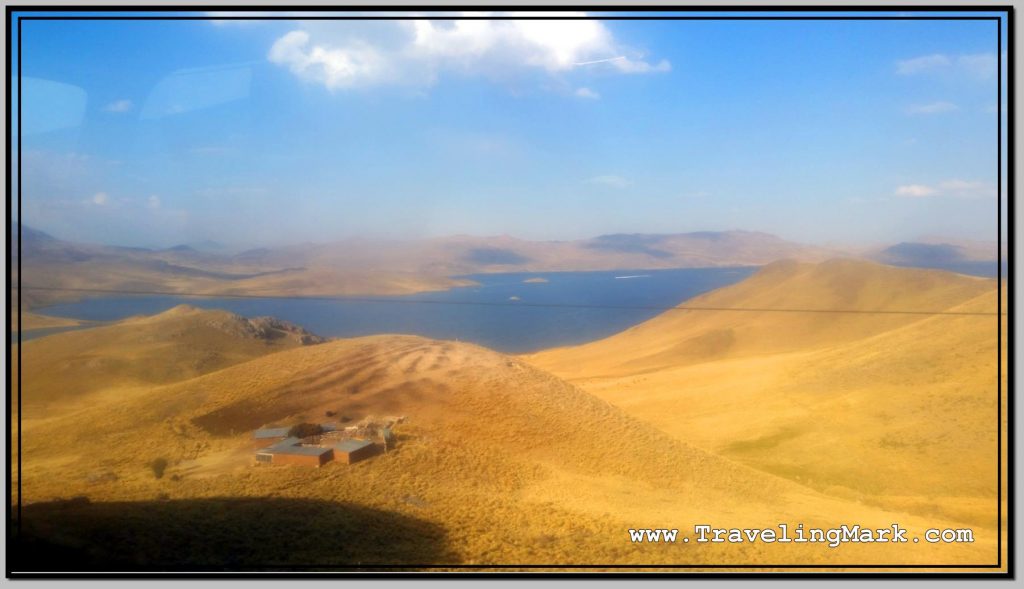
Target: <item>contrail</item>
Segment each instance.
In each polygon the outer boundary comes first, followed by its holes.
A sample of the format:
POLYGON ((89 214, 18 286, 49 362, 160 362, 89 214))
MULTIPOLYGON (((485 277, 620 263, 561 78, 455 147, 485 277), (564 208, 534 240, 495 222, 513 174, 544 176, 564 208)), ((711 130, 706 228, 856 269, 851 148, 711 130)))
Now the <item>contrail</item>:
POLYGON ((618 56, 618 57, 582 62, 574 63, 573 66, 579 66, 595 64, 609 62, 624 59, 626 59, 626 56, 618 56))

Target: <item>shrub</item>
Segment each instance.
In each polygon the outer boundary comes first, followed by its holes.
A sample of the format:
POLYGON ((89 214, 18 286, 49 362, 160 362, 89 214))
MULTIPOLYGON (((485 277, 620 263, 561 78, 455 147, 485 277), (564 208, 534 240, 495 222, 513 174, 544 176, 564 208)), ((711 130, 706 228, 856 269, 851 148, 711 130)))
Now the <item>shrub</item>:
POLYGON ((151 462, 150 466, 156 478, 158 479, 162 478, 166 469, 168 465, 167 459, 161 457, 156 459, 151 462))

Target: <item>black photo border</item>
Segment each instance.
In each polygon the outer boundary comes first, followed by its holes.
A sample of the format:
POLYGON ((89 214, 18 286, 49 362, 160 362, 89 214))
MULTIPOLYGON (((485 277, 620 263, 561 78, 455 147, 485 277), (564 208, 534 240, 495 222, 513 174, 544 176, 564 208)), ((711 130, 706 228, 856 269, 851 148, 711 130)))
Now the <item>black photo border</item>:
MULTIPOLYGON (((134 6, 126 5, 6 5, 6 112, 7 318, 8 343, 12 338, 12 286, 17 285, 17 335, 18 479, 15 503, 11 465, 6 469, 7 499, 6 574, 7 578, 223 578, 398 577, 409 578, 594 577, 823 578, 968 578, 997 579, 1014 578, 1014 476, 1014 329, 1012 309, 1003 310, 1003 144, 1003 26, 1006 30, 1007 166, 1006 172, 1007 242, 1006 284, 1009 301, 1014 299, 1015 78, 1014 9, 1013 5, 829 5, 825 6, 757 5, 632 6, 611 4, 590 6, 442 5, 437 6, 395 5, 277 5, 271 6, 165 5, 134 6), (18 572, 12 563, 13 545, 20 536, 21 506, 21 390, 22 296, 20 281, 22 245, 21 102, 21 22, 27 20, 401 20, 414 19, 451 20, 454 11, 522 11, 588 11, 588 16, 496 16, 458 17, 487 20, 555 19, 620 20, 983 20, 997 23, 997 235, 998 249, 997 300, 997 502, 997 563, 970 565, 798 564, 588 565, 508 564, 299 565, 269 567, 251 572, 188 568, 177 571, 134 570, 119 572, 18 572), (1003 353, 1003 315, 1007 317, 1007 357, 1006 548, 1003 560, 1003 353), (17 236, 12 235, 12 196, 16 194, 18 203, 17 236), (372 15, 295 15, 303 12, 322 13, 335 11, 376 13, 372 15), (17 64, 12 63, 12 25, 17 22, 17 64), (17 111, 12 113, 12 74, 18 78, 17 111), (12 186, 12 150, 17 149, 18 181, 12 186), (17 274, 12 271, 12 247, 17 244, 17 274), (12 133, 12 122, 17 121, 17 138, 12 133), (189 15, 155 14, 177 12, 194 13, 189 15), (109 12, 132 13, 127 15, 102 15, 109 12), (49 16, 49 12, 80 13, 49 16), (216 11, 216 16, 195 14, 216 11), (989 16, 965 15, 982 12, 989 16), (407 13, 404 17, 385 13, 407 13)), ((10 376, 14 355, 9 345, 6 353, 8 426, 12 425, 13 380, 10 376)), ((8 459, 13 455, 11 431, 5 440, 8 459)))

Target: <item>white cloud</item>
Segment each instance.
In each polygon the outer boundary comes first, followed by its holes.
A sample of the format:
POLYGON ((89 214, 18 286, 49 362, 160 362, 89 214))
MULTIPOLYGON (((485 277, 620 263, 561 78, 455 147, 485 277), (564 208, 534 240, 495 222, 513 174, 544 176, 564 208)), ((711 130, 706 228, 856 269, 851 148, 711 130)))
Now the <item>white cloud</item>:
POLYGON ((161 199, 156 195, 152 195, 147 198, 147 206, 152 209, 159 209, 161 205, 161 199))
POLYGON ((122 113, 130 111, 134 105, 132 101, 127 99, 120 99, 109 104, 104 108, 105 112, 122 113))
POLYGON ((962 74, 981 79, 989 79, 996 73, 997 65, 997 56, 993 53, 978 53, 957 55, 935 54, 897 61, 896 70, 899 75, 935 74, 940 72, 962 74))
POLYGON ((933 188, 923 185, 904 185, 898 187, 895 192, 895 195, 904 197, 919 198, 932 195, 936 192, 933 188))
POLYGON ((626 188, 630 183, 626 178, 616 175, 601 175, 589 179, 588 182, 613 188, 626 188))
POLYGON ((897 61, 896 68, 898 73, 902 75, 912 75, 936 70, 945 68, 951 65, 952 61, 946 55, 938 54, 934 54, 903 60, 897 61))
MULTIPOLYGON (((609 29, 599 20, 462 20, 446 21, 417 20, 388 23, 386 28, 355 30, 320 24, 289 32, 277 39, 267 53, 270 61, 288 68, 302 79, 323 84, 332 90, 391 84, 398 85, 430 86, 444 73, 500 78, 516 72, 538 71, 554 76, 576 71, 633 74, 670 71, 669 61, 647 62, 641 52, 618 43, 609 29)), ((516 16, 527 16, 531 13, 516 12, 516 16)), ((565 13, 581 17, 585 13, 565 13)), ((497 13, 477 13, 486 16, 497 13)))
POLYGON ((894 193, 898 196, 912 198, 937 197, 941 196, 959 198, 986 198, 995 196, 996 190, 992 184, 982 181, 970 181, 959 179, 948 179, 931 186, 918 184, 899 186, 894 193))
POLYGON ((585 87, 581 87, 576 90, 574 94, 578 97, 588 99, 600 99, 600 94, 593 90, 589 88, 585 87))
POLYGON ((671 71, 671 63, 664 59, 660 60, 657 64, 653 64, 640 60, 627 60, 614 61, 620 71, 624 73, 638 73, 666 72, 671 71))
POLYGON ((911 106, 907 109, 907 113, 913 115, 922 115, 939 114, 958 110, 958 106, 953 103, 945 101, 940 101, 931 103, 915 105, 911 106))
POLYGON ((95 193, 91 199, 92 203, 99 206, 103 206, 109 203, 110 200, 108 194, 104 192, 95 193))
POLYGON ((292 31, 278 39, 272 46, 268 56, 271 62, 288 66, 291 71, 301 78, 322 83, 330 89, 349 88, 357 86, 372 85, 390 80, 394 77, 390 64, 374 47, 362 42, 353 42, 344 48, 329 48, 317 45, 310 45, 310 34, 304 31, 292 31))

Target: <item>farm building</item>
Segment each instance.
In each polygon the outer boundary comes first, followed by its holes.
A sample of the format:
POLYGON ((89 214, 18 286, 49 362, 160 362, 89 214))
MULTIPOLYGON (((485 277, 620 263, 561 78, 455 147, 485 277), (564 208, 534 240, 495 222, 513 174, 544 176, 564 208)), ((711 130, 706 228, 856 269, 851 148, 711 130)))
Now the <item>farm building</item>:
POLYGON ((298 464, 319 467, 335 458, 333 448, 301 445, 301 439, 292 437, 283 440, 271 446, 257 451, 256 456, 257 462, 263 464, 298 464))
POLYGON ((403 421, 405 417, 389 417, 383 418, 365 417, 357 425, 340 427, 338 423, 304 424, 291 428, 262 428, 253 432, 253 440, 256 445, 256 464, 303 464, 318 467, 334 459, 350 465, 373 456, 381 449, 385 453, 394 448, 396 440, 392 426, 403 421), (300 432, 304 429, 309 430, 308 435, 300 432))
POLYGON ((334 459, 344 463, 351 464, 370 457, 376 453, 376 449, 372 442, 364 440, 348 439, 339 442, 333 446, 334 459))
POLYGON ((265 439, 269 440, 276 439, 283 439, 289 436, 288 435, 289 427, 281 427, 279 428, 268 428, 258 429, 253 432, 253 439, 265 439))
POLYGON ((264 428, 253 431, 253 439, 283 439, 288 437, 288 427, 264 427, 264 428))
POLYGON ((288 437, 289 428, 285 427, 281 428, 264 428, 258 429, 253 432, 252 441, 256 448, 262 448, 283 440, 288 437))
POLYGON ((271 446, 288 437, 288 427, 271 427, 269 428, 263 428, 253 431, 253 435, 251 440, 252 448, 259 450, 271 446))

